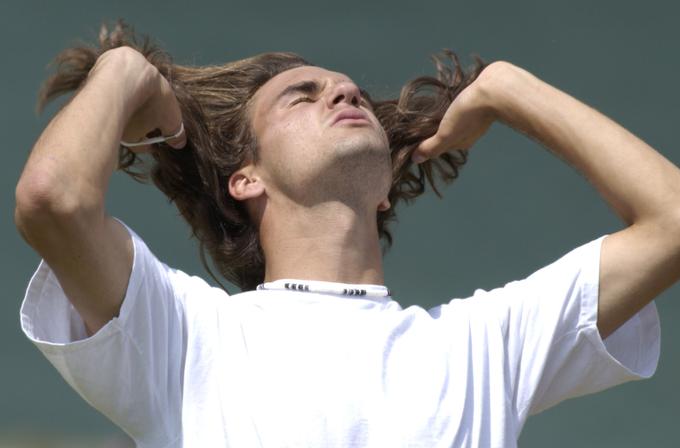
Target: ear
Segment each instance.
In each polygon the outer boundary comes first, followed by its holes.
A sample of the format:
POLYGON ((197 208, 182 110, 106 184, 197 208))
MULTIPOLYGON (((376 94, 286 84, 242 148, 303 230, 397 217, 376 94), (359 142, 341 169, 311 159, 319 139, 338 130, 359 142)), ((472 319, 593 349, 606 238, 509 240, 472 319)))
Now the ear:
POLYGON ((378 204, 378 211, 384 211, 388 210, 391 206, 391 204, 388 198, 386 198, 378 204))
POLYGON ((230 177, 228 183, 230 195, 237 200, 241 201, 258 197, 264 193, 264 185, 260 178, 254 171, 254 167, 252 165, 248 165, 233 173, 230 177))

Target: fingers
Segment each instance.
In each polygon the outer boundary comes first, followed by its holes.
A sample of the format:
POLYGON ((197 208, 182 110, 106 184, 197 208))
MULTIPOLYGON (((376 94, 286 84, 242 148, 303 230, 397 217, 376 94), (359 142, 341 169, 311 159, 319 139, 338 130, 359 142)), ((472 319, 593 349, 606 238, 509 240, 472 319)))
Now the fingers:
POLYGON ((153 150, 155 144, 164 143, 175 149, 180 149, 186 146, 187 139, 180 106, 172 88, 165 78, 159 77, 160 86, 158 93, 150 98, 148 104, 140 110, 138 114, 132 119, 133 130, 135 130, 134 118, 139 120, 136 128, 146 131, 150 125, 156 125, 153 131, 146 133, 144 137, 131 142, 121 141, 121 144, 136 152, 149 152, 153 150))
POLYGON ((162 99, 156 104, 158 108, 156 111, 157 116, 161 117, 161 129, 164 141, 170 146, 176 149, 182 149, 186 144, 187 140, 180 106, 172 87, 166 79, 161 77, 161 93, 162 99))
POLYGON ((435 133, 435 135, 425 140, 419 144, 416 150, 412 153, 411 159, 413 163, 419 164, 433 157, 436 157, 441 151, 441 144, 440 139, 435 133))

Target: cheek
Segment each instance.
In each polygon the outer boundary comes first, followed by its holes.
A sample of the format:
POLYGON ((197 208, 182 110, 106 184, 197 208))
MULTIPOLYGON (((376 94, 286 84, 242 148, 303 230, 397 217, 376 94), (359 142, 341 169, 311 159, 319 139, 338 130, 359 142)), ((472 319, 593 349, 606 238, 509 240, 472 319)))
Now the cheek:
POLYGON ((296 151, 296 149, 307 146, 314 142, 318 132, 314 124, 314 117, 311 112, 301 111, 301 112, 287 117, 275 123, 270 123, 269 134, 271 143, 282 152, 296 151))
POLYGON ((310 155, 310 148, 318 145, 319 132, 315 125, 313 114, 305 111, 293 116, 275 118, 265 123, 259 139, 261 155, 265 162, 277 166, 284 164, 290 164, 292 158, 297 159, 302 154, 310 155))

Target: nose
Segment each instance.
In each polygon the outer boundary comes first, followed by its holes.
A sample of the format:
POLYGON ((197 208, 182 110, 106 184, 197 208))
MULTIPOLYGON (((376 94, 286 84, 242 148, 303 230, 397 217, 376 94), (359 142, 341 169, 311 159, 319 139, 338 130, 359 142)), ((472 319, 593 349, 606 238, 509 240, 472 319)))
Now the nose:
POLYGON ((341 102, 345 102, 354 106, 359 106, 361 94, 359 88, 354 83, 345 81, 335 84, 327 100, 329 108, 332 108, 341 102))

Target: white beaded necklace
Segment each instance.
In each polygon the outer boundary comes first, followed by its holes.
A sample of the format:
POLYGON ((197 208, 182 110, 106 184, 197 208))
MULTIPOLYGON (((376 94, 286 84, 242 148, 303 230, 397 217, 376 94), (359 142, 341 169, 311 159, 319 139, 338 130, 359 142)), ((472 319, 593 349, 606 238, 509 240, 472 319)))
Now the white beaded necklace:
POLYGON ((360 284, 350 284, 331 282, 307 280, 281 279, 271 282, 266 282, 257 286, 257 290, 285 290, 318 293, 326 293, 350 296, 373 297, 390 297, 391 293, 388 288, 382 285, 360 284))

